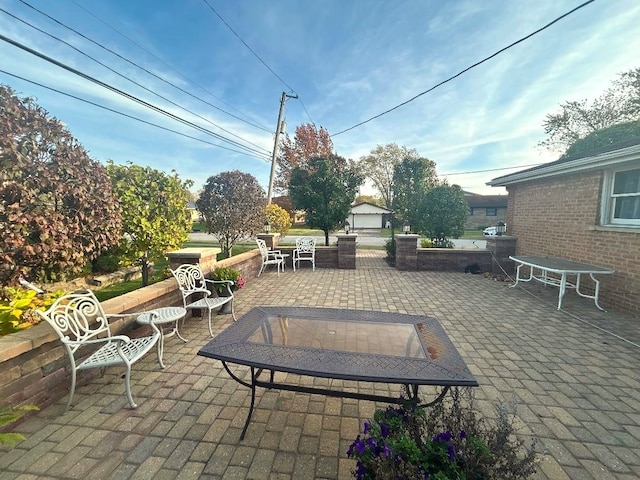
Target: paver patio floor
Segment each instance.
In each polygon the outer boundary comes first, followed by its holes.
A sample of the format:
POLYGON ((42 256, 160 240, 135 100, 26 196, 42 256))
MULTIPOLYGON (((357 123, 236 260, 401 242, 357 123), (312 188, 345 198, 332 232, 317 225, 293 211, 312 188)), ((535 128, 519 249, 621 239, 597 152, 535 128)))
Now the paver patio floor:
MULTIPOLYGON (((536 479, 640 479, 640 320, 615 311, 601 312, 588 300, 567 293, 562 311, 556 311, 557 289, 534 285, 514 289, 479 275, 432 272, 400 272, 386 266, 380 251, 358 250, 357 270, 309 269, 289 270, 277 277, 274 271, 248 280, 246 288, 237 292, 236 311, 240 315, 257 305, 310 306, 347 308, 430 315, 438 318, 481 385, 475 390, 479 408, 489 411, 498 399, 516 404, 522 435, 535 434, 546 451, 536 479)), ((17 429, 29 437, 13 450, 0 452, 0 479, 61 478, 172 479, 176 478, 273 479, 348 479, 354 463, 346 458, 346 450, 377 405, 371 402, 298 393, 258 390, 256 410, 244 441, 238 441, 250 401, 249 391, 229 378, 219 362, 195 355, 209 339, 206 321, 188 317, 184 330, 187 344, 174 337, 165 341, 165 371, 159 368, 154 354, 133 366, 132 389, 139 408, 128 410, 120 369, 108 369, 104 376, 78 388, 71 411, 63 415, 66 397, 19 425, 17 429)), ((333 381, 332 385, 396 395, 400 388, 333 381)), ((215 331, 222 331, 232 320, 229 315, 220 316, 215 331)), ((328 385, 329 380, 292 377, 294 381, 328 385)))

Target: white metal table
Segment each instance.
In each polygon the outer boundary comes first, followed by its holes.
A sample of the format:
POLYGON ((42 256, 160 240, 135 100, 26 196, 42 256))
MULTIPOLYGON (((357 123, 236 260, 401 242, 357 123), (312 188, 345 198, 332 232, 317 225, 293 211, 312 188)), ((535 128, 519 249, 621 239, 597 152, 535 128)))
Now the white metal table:
POLYGON ((162 368, 166 368, 163 362, 164 338, 176 335, 184 342, 188 341, 180 333, 178 327, 179 321, 186 316, 186 310, 182 307, 161 307, 141 314, 135 319, 138 324, 148 325, 153 322, 160 329, 160 338, 157 344, 159 362, 162 368), (173 323, 173 329, 167 334, 164 333, 164 326, 173 323))
POLYGON ((526 282, 535 280, 546 285, 551 285, 559 287, 559 296, 557 309, 560 310, 562 305, 562 301, 567 288, 574 288, 577 294, 583 297, 593 299, 597 308, 604 310, 598 303, 599 287, 599 280, 593 276, 597 274, 614 274, 614 270, 583 263, 550 257, 536 256, 510 256, 509 258, 518 264, 516 274, 516 281, 511 287, 517 286, 519 282, 526 282), (580 280, 582 274, 588 274, 594 283, 594 295, 586 294, 580 291, 580 280), (529 277, 521 277, 521 269, 524 265, 529 267, 529 277), (568 275, 575 276, 575 283, 568 280, 568 275), (556 274, 556 276, 549 276, 550 273, 556 274))

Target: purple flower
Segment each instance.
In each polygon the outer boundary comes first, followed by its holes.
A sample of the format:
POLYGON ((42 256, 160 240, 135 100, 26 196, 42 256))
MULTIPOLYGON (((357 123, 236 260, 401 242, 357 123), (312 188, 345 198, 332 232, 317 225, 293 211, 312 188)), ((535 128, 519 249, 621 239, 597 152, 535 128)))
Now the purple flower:
POLYGON ((365 442, 358 437, 355 443, 355 449, 357 453, 361 455, 364 453, 365 449, 365 442))
POLYGON ((386 423, 380 423, 381 433, 382 437, 385 438, 387 437, 389 433, 389 429, 386 423))
POLYGON ((363 433, 366 434, 368 433, 371 425, 369 421, 365 421, 364 424, 363 433))
POLYGON ((371 438, 370 437, 367 441, 367 444, 370 448, 375 449, 376 445, 376 443, 375 439, 371 438))
POLYGON ((453 445, 449 443, 447 446, 448 457, 450 461, 453 461, 455 457, 455 449, 453 445))
POLYGON ((361 480, 364 479, 364 475, 367 469, 366 468, 362 463, 358 462, 358 467, 356 471, 356 478, 357 480, 361 480))
POLYGON ((390 456, 391 452, 389 447, 386 443, 384 446, 383 452, 384 456, 388 458, 390 456))
POLYGON ((437 435, 433 438, 433 441, 438 442, 450 442, 452 438, 452 436, 450 432, 448 430, 437 435))
POLYGON ((465 440, 467 437, 466 431, 462 430, 461 429, 459 437, 461 440, 465 440))

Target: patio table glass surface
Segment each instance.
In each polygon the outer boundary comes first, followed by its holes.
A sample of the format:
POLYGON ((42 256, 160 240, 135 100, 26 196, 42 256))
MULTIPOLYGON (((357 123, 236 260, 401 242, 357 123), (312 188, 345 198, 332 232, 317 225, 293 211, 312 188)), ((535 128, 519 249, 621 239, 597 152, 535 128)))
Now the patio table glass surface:
POLYGON ((324 308, 292 307, 255 307, 202 348, 197 354, 231 363, 297 374, 338 379, 420 385, 478 386, 476 381, 438 321, 432 317, 382 312, 324 308))

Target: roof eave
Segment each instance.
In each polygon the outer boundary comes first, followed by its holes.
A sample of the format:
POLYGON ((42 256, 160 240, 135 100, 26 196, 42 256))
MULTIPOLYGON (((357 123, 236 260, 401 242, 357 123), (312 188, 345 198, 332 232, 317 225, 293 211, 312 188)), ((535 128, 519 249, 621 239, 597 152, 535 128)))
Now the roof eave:
POLYGON ((640 158, 640 145, 634 145, 634 146, 608 152, 593 156, 576 159, 558 163, 553 162, 552 164, 539 167, 496 178, 485 184, 489 186, 507 186, 525 181, 534 180, 555 176, 561 174, 579 172, 587 170, 604 168, 640 158))

